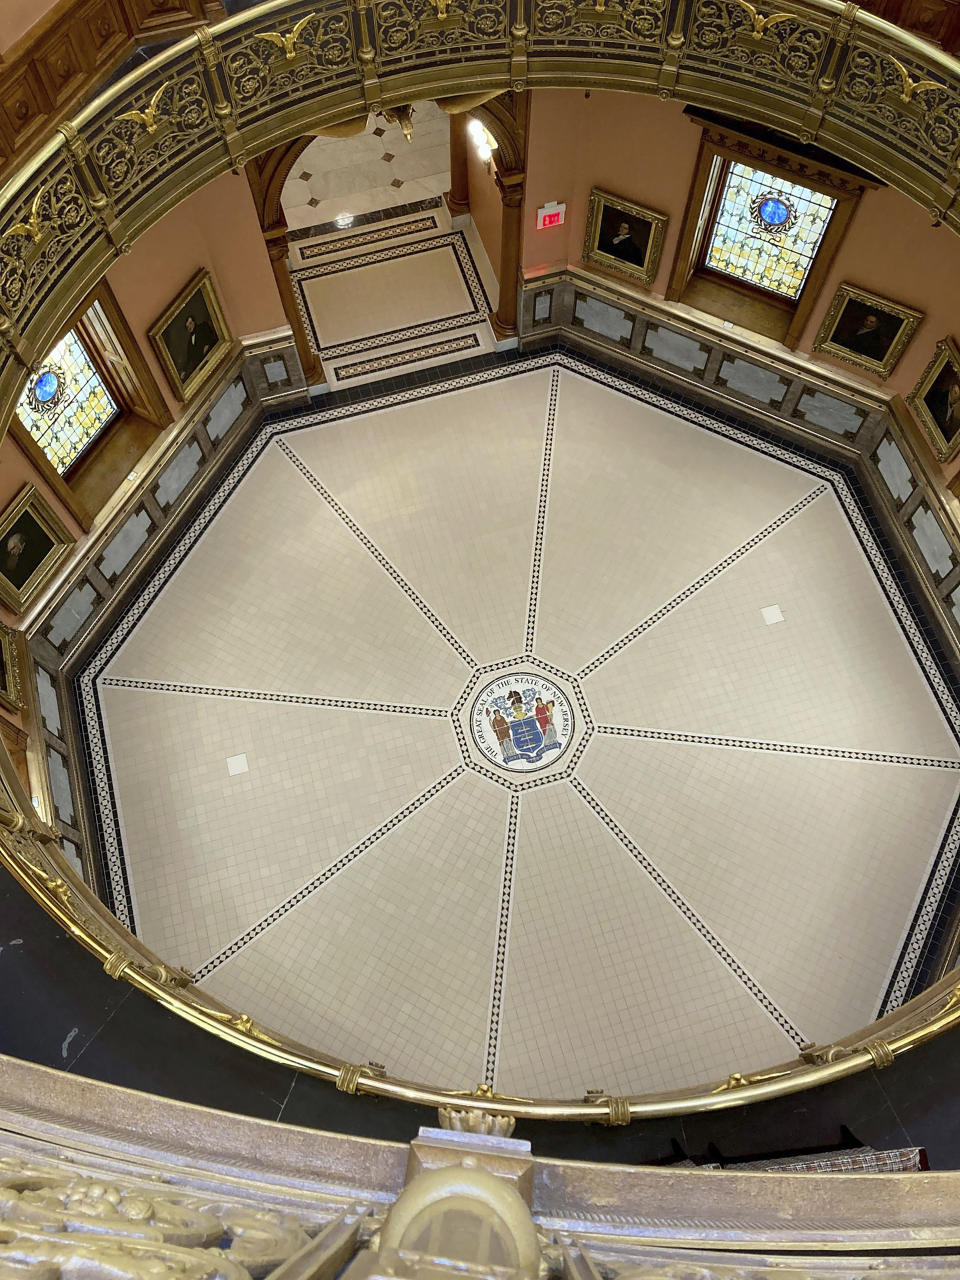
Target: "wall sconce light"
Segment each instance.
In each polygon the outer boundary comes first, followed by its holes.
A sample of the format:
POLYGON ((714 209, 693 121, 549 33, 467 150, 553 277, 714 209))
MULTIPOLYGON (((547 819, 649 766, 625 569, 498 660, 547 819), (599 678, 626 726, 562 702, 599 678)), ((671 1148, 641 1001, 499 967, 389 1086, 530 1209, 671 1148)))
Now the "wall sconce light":
POLYGON ((493 152, 497 147, 497 141, 478 119, 470 118, 468 125, 468 131, 479 159, 489 167, 493 152))

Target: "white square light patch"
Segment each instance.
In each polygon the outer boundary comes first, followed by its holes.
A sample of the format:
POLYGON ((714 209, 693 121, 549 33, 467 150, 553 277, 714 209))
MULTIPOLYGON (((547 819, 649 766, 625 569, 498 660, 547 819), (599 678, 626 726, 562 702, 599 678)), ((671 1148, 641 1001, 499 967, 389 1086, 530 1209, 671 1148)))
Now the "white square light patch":
POLYGON ((246 754, 243 753, 226 758, 228 775, 232 776, 248 772, 249 768, 246 754))
POLYGON ((779 605, 772 605, 761 608, 760 611, 763 619, 767 625, 772 625, 784 621, 784 615, 779 605))

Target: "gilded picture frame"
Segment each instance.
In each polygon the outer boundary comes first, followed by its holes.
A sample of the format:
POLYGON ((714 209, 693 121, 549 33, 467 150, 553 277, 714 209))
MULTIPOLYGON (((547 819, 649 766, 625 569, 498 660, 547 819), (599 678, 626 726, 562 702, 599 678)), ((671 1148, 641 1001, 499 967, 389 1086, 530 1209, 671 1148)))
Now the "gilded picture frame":
POLYGON ((38 593, 73 547, 75 540, 34 485, 27 485, 0 516, 0 600, 16 613, 20 613, 38 593))
POLYGON ((0 705, 13 712, 21 711, 24 703, 19 661, 16 643, 15 633, 7 627, 0 625, 0 705))
POLYGON ((188 402, 231 352, 233 342, 210 272, 202 268, 190 280, 148 330, 148 337, 173 391, 182 402, 188 402))
POLYGON ((583 261, 647 286, 653 283, 659 266, 668 216, 598 188, 593 188, 590 197, 583 252, 583 261))
POLYGON ((923 318, 924 313, 843 282, 838 287, 814 341, 813 349, 886 379, 895 367, 923 318))
POLYGON ((907 401, 932 444, 939 460, 945 462, 955 457, 960 451, 960 351, 955 340, 949 335, 937 343, 935 352, 914 389, 907 397, 907 401))

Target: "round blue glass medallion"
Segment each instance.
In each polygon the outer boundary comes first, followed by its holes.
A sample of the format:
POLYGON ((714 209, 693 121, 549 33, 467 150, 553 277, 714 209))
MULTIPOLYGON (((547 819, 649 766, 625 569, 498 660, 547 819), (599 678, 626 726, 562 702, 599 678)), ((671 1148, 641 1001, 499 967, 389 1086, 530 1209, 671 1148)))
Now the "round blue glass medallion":
POLYGON ((768 197, 761 204, 759 210, 759 216, 764 223, 771 226, 781 226, 788 221, 791 212, 789 206, 783 201, 774 197, 768 197))
POLYGON ((34 386, 34 392, 38 401, 43 404, 47 403, 55 397, 59 389, 59 378, 52 370, 46 370, 39 375, 34 386))

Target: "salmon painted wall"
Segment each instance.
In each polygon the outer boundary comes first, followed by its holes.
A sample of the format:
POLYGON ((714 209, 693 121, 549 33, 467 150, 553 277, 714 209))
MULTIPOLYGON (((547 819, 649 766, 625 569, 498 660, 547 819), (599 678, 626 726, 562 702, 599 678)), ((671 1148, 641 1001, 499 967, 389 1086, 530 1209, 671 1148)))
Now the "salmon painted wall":
POLYGON ((149 343, 148 330, 180 290, 200 267, 210 271, 232 335, 239 338, 281 327, 287 323, 246 177, 229 173, 214 180, 169 213, 135 242, 131 252, 118 260, 107 273, 108 280, 174 415, 182 409, 172 392, 149 343))
MULTIPOLYGON (((74 537, 80 538, 83 532, 76 520, 44 478, 38 473, 29 457, 23 452, 10 434, 5 433, 0 446, 0 512, 4 511, 28 483, 34 485, 74 537)), ((0 603, 0 620, 13 626, 16 615, 0 603)))
POLYGON ((59 0, 0 0, 0 54, 9 49, 37 23, 49 11, 54 8, 59 0))
MULTIPOLYGON (((668 280, 698 152, 700 129, 682 115, 683 105, 643 96, 594 91, 587 99, 581 90, 538 90, 533 92, 524 229, 523 266, 527 275, 580 263, 590 189, 596 185, 669 215, 662 262, 651 292, 662 296, 668 280), (537 207, 552 199, 568 202, 565 226, 537 232, 535 223, 537 207)), ((944 227, 935 228, 922 208, 889 187, 865 191, 798 346, 800 353, 811 354, 817 331, 839 283, 847 282, 924 312, 925 318, 887 382, 819 353, 812 359, 879 388, 905 395, 913 388, 933 353, 936 342, 950 332, 960 340, 960 313, 956 302, 960 281, 960 238, 944 227)), ((949 475, 960 469, 960 461, 948 468, 949 475)))
MULTIPOLYGON (((933 227, 925 210, 901 194, 888 188, 865 192, 828 276, 822 295, 814 308, 800 344, 801 350, 810 350, 826 311, 840 282, 853 284, 926 313, 911 342, 886 383, 871 375, 863 374, 872 384, 905 394, 913 389, 933 353, 936 342, 950 332, 960 338, 960 312, 956 301, 960 283, 960 237, 945 227, 933 227)), ((842 362, 817 355, 832 367, 851 369, 842 362)))
POLYGON ((492 172, 488 174, 485 165, 476 154, 472 141, 468 137, 468 175, 470 211, 493 271, 499 278, 502 208, 499 193, 492 172))
POLYGON ((535 90, 532 97, 525 198, 523 268, 527 274, 580 263, 590 190, 595 185, 669 216, 661 264, 652 292, 664 294, 699 147, 700 130, 682 115, 683 104, 637 95, 592 91, 587 98, 582 90, 535 90), (536 209, 551 200, 568 203, 563 226, 536 231, 536 209))

